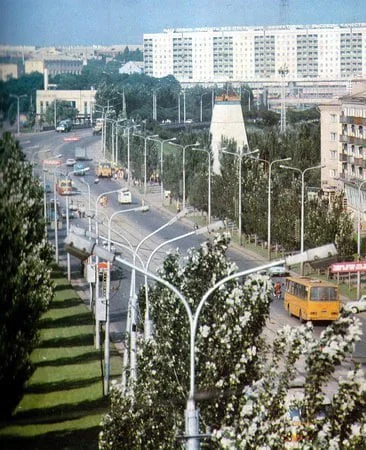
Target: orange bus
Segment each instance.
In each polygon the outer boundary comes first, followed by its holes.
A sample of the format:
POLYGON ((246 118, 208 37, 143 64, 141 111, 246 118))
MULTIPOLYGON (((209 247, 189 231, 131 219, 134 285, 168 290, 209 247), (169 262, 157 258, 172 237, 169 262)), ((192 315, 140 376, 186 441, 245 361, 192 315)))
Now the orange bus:
POLYGON ((301 323, 307 320, 315 321, 316 320, 337 320, 340 312, 340 299, 338 287, 333 284, 326 281, 304 277, 288 277, 286 280, 286 288, 284 298, 284 306, 290 316, 293 315, 299 318, 301 323))
POLYGON ((70 179, 64 178, 66 179, 59 179, 57 182, 56 189, 59 195, 71 195, 72 193, 72 182, 70 179))

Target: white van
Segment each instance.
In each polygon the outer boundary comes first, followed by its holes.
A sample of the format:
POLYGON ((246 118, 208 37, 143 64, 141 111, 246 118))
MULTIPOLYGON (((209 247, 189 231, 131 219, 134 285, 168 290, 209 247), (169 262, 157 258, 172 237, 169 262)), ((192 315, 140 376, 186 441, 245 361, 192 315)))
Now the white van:
POLYGON ((118 192, 118 202, 122 204, 128 204, 132 203, 132 196, 130 191, 126 188, 125 188, 118 192))

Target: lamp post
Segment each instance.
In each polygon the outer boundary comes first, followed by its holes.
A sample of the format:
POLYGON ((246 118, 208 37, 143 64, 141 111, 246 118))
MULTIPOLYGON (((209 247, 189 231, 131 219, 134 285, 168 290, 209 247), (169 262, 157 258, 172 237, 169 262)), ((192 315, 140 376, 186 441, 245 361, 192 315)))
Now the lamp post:
MULTIPOLYGON (((212 232, 220 228, 224 227, 224 221, 219 221, 209 225, 205 226, 178 236, 163 242, 154 249, 151 253, 149 257, 145 266, 147 272, 152 259, 157 252, 164 246, 191 236, 195 235, 199 235, 212 232)), ((152 336, 152 322, 150 318, 150 306, 148 294, 148 289, 147 276, 145 273, 145 311, 144 334, 145 340, 149 340, 152 336)))
POLYGON ((211 222, 211 154, 210 150, 206 149, 204 149, 196 148, 195 151, 199 151, 204 152, 207 154, 208 158, 208 218, 207 223, 210 224, 211 222))
POLYGON ((160 188, 161 194, 161 202, 163 205, 164 199, 163 179, 163 157, 164 143, 169 142, 175 141, 176 139, 176 137, 172 137, 174 138, 171 138, 163 140, 156 140, 152 138, 149 140, 160 143, 160 182, 161 190, 160 188))
POLYGON ((240 86, 240 91, 243 90, 247 92, 248 94, 248 110, 250 113, 251 109, 251 98, 250 96, 251 92, 247 89, 240 86))
POLYGON ((128 170, 127 177, 127 182, 129 189, 130 187, 130 171, 131 173, 130 166, 130 129, 134 129, 141 126, 142 125, 138 124, 136 125, 126 126, 123 128, 127 130, 127 172, 128 170))
MULTIPOLYGON (((299 172, 301 175, 301 181, 302 185, 301 192, 301 222, 300 249, 300 253, 304 253, 304 198, 305 188, 304 179, 305 173, 309 171, 310 170, 317 169, 325 167, 326 166, 320 165, 319 165, 307 168, 303 170, 297 168, 284 165, 280 165, 280 169, 281 168, 287 169, 299 172)), ((300 274, 303 275, 304 270, 304 266, 302 261, 300 268, 300 274)))
POLYGON ((205 95, 209 95, 211 93, 203 93, 202 95, 201 93, 200 100, 200 122, 204 121, 203 120, 203 102, 202 100, 205 95))
MULTIPOLYGON (((361 223, 362 203, 361 189, 364 184, 366 184, 366 180, 362 182, 361 182, 358 188, 358 216, 357 237, 357 251, 358 259, 360 262, 361 258, 361 223)), ((360 297, 361 291, 361 274, 358 270, 357 275, 357 299, 361 298, 360 297)))
POLYGON ((254 151, 243 153, 242 149, 241 147, 239 153, 231 152, 224 150, 222 150, 223 153, 230 154, 237 157, 239 161, 239 171, 238 178, 239 182, 238 197, 238 229, 239 245, 243 244, 242 243, 242 160, 244 157, 248 157, 251 155, 259 152, 259 149, 255 149, 254 151))
POLYGON ((143 201, 144 203, 146 199, 147 189, 147 140, 151 140, 151 138, 158 137, 158 135, 143 136, 138 134, 134 134, 132 135, 143 139, 144 139, 144 190, 143 201))
MULTIPOLYGON (((131 287, 130 291, 131 295, 130 300, 131 319, 130 354, 130 362, 131 372, 130 376, 133 381, 136 381, 137 374, 136 373, 137 360, 136 356, 137 350, 136 336, 137 332, 136 328, 137 324, 137 304, 136 285, 135 281, 136 277, 136 273, 133 269, 131 276, 131 287)), ((186 215, 187 211, 183 210, 160 227, 146 236, 140 241, 135 250, 133 254, 133 265, 135 266, 136 262, 136 258, 141 247, 146 241, 167 227, 173 224, 182 217, 186 215)))
MULTIPOLYGON (((66 233, 69 234, 69 195, 66 195, 66 233)), ((82 174, 90 170, 89 166, 87 168, 76 170, 71 171, 66 174, 66 182, 68 182, 69 178, 69 176, 76 173, 81 174, 82 174)), ((71 268, 70 253, 67 252, 67 277, 68 281, 71 281, 71 268)))
POLYGON ((189 144, 184 146, 180 144, 178 144, 172 143, 172 145, 182 148, 183 154, 183 160, 182 165, 183 163, 182 176, 182 191, 183 196, 182 201, 182 206, 183 210, 185 209, 186 199, 185 179, 185 152, 187 148, 197 147, 199 144, 200 146, 199 142, 194 143, 196 144, 189 144))
POLYGON ((27 95, 25 94, 21 95, 9 94, 9 96, 17 99, 17 133, 19 136, 20 132, 20 98, 27 97, 27 95))
MULTIPOLYGON (((110 263, 108 260, 107 265, 107 270, 106 293, 106 317, 104 350, 105 362, 104 386, 104 390, 105 396, 109 394, 110 365, 110 325, 110 274, 110 263)), ((149 209, 143 206, 141 207, 131 208, 114 212, 110 217, 108 223, 108 251, 111 252, 111 224, 114 217, 121 214, 130 212, 145 211, 149 209)))
MULTIPOLYGON (((121 190, 119 189, 115 189, 113 190, 104 192, 98 195, 95 201, 95 221, 96 241, 97 245, 99 241, 99 224, 97 218, 98 220, 98 206, 100 199, 104 196, 110 195, 110 194, 119 192, 121 190)), ((96 281, 96 286, 95 290, 96 294, 96 303, 99 299, 99 258, 100 257, 96 256, 96 268, 97 272, 96 281)), ((97 320, 96 346, 97 349, 101 348, 100 347, 100 338, 98 330, 99 330, 99 323, 97 320)))
MULTIPOLYGON (((195 377, 196 351, 195 341, 199 318, 203 307, 213 292, 228 281, 252 274, 278 265, 285 264, 292 265, 294 260, 299 255, 288 257, 281 260, 270 262, 262 266, 249 269, 244 271, 229 275, 219 281, 213 286, 202 296, 194 313, 192 311, 190 305, 182 293, 174 286, 167 281, 147 271, 147 269, 142 269, 117 256, 116 261, 137 271, 163 285, 173 292, 182 303, 188 316, 189 328, 190 359, 189 368, 189 375, 190 383, 188 396, 185 413, 185 431, 184 436, 186 440, 186 444, 185 448, 189 450, 196 450, 200 448, 200 437, 204 437, 199 432, 199 410, 196 409, 195 400, 195 377)), ((305 254, 300 256, 304 258, 305 254)))

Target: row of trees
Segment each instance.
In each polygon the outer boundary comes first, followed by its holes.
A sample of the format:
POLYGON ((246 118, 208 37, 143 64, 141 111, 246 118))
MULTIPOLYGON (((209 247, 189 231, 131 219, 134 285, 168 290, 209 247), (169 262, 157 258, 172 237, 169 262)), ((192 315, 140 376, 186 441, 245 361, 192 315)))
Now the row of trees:
MULTIPOLYGON (((337 366, 351 353, 354 342, 360 339, 361 332, 358 318, 344 316, 325 330, 319 338, 315 338, 311 324, 294 328, 288 326, 279 330, 272 341, 265 338, 263 331, 268 318, 273 285, 267 277, 253 276, 243 281, 234 279, 213 291, 201 313, 195 344, 196 350, 196 404, 200 411, 200 432, 212 432, 209 449, 249 449, 258 448, 283 449, 290 443, 294 425, 289 414, 290 402, 302 409, 303 422, 296 424, 299 449, 364 449, 366 409, 366 385, 363 371, 356 365, 350 369, 348 377, 340 382, 332 399, 327 416, 321 416, 325 399, 325 389, 337 366), (292 386, 297 376, 297 370, 300 366, 303 360, 305 376, 302 397, 294 399, 292 386)), ((183 304, 171 290, 159 283, 149 288, 150 311, 155 327, 154 339, 139 342, 137 381, 125 390, 117 382, 112 390, 110 412, 104 417, 99 442, 100 449, 181 448, 181 439, 184 433, 184 415, 190 383, 189 359, 190 341, 188 318, 183 304)), ((189 252, 185 264, 181 267, 178 253, 167 256, 159 275, 182 293, 194 313, 203 295, 221 279, 236 272, 236 267, 227 258, 225 253, 229 242, 227 236, 223 235, 189 252)), ((145 293, 143 287, 139 293, 139 311, 144 315, 145 293)))
POLYGON ((21 397, 26 383, 33 371, 30 356, 37 342, 40 318, 53 296, 53 287, 50 276, 50 265, 52 257, 51 247, 46 240, 42 210, 43 188, 35 184, 31 167, 25 160, 25 156, 18 144, 9 133, 4 133, 0 143, 0 252, 3 261, 0 273, 0 390, 1 405, 0 414, 3 418, 11 414, 21 397))
MULTIPOLYGON (((251 149, 260 148, 259 159, 243 158, 242 167, 242 232, 246 234, 255 234, 263 240, 267 240, 268 190, 268 168, 271 161, 284 158, 292 158, 287 164, 302 170, 319 164, 320 155, 319 142, 319 123, 305 123, 292 128, 284 135, 279 135, 275 129, 266 129, 265 133, 248 129, 249 144, 251 149)), ((331 204, 318 188, 318 198, 308 198, 308 187, 320 186, 320 170, 312 170, 307 172, 305 179, 305 247, 310 248, 331 242, 336 242, 342 259, 352 257, 355 251, 352 217, 344 210, 343 193, 339 193, 331 204)), ((278 243, 288 250, 298 250, 300 246, 301 193, 302 183, 300 174, 294 171, 282 169, 276 164, 272 167, 271 186, 271 219, 272 243, 278 243)), ((238 172, 238 159, 230 155, 223 154, 221 160, 221 174, 211 176, 211 209, 214 216, 222 218, 229 218, 238 223, 238 197, 239 193, 238 172)), ((208 166, 207 153, 189 147, 185 153, 186 194, 189 204, 202 211, 208 211, 208 166)), ((164 188, 171 191, 173 198, 182 200, 182 149, 167 142, 164 144, 163 171, 162 177, 164 188)), ((200 142, 199 148, 209 148, 210 140, 208 132, 173 132, 157 126, 142 132, 146 134, 159 134, 161 139, 176 138, 175 144, 188 145, 200 142)), ((131 136, 131 165, 135 179, 144 180, 144 139, 131 136)), ((160 173, 160 144, 147 141, 147 180, 153 172, 160 173)), ((123 165, 127 165, 127 142, 121 136, 119 153, 123 165)), ((222 143, 232 152, 236 151, 235 142, 222 143)))

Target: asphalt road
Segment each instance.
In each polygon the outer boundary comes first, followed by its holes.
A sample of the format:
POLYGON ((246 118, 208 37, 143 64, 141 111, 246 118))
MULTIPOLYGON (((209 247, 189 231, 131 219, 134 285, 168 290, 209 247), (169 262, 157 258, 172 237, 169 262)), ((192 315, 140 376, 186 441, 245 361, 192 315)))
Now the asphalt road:
MULTIPOLYGON (((64 134, 49 132, 21 136, 20 142, 29 159, 36 161, 45 157, 49 158, 61 153, 63 163, 68 158, 73 158, 76 146, 87 147, 89 160, 86 164, 90 167, 90 171, 82 178, 90 185, 90 197, 91 209, 94 210, 97 196, 104 192, 120 188, 122 184, 113 180, 100 180, 99 184, 94 184, 94 169, 96 162, 102 157, 100 144, 101 138, 93 135, 90 129, 64 134), (74 137, 80 139, 76 141, 64 141, 64 138, 74 137), (44 154, 43 150, 50 150, 44 154)), ((155 208, 152 201, 150 211, 146 213, 124 213, 114 219, 111 228, 126 237, 132 247, 136 248, 141 239, 168 222, 173 216, 169 213, 155 208)), ((115 340, 120 341, 125 328, 130 280, 130 269, 115 266, 113 272, 111 298, 111 331, 115 340)), ((153 249, 163 242, 193 230, 193 224, 186 220, 182 220, 158 233, 141 247, 139 254, 145 262, 153 249)), ((141 205, 141 195, 134 195, 132 205, 120 205, 117 200, 117 193, 108 196, 109 200, 107 208, 98 207, 99 227, 101 234, 106 237, 108 233, 108 218, 114 211, 126 209, 141 205)), ((185 255, 188 249, 199 245, 207 238, 204 236, 191 236, 166 247, 162 251, 158 252, 150 269, 154 271, 161 263, 166 253, 179 247, 181 254, 185 255)), ((241 271, 265 263, 259 259, 232 246, 227 253, 231 261, 235 262, 241 271)), ((289 318, 283 307, 283 302, 275 299, 271 307, 271 315, 272 323, 278 327, 288 324, 296 326, 300 322, 295 318, 289 318)), ((77 203, 88 205, 89 201, 87 186, 77 177, 72 177, 76 187, 72 200, 77 203)), ((361 362, 366 363, 366 313, 359 314, 363 330, 363 340, 356 345, 354 354, 361 362)), ((72 272, 74 279, 80 275, 80 262, 71 256, 72 272)), ((88 228, 88 218, 82 219, 77 218, 69 221, 85 228, 88 228)), ((315 324, 315 331, 318 336, 324 330, 326 323, 315 324)), ((120 236, 113 232, 112 239, 116 242, 120 241, 126 243, 120 236)), ((65 227, 59 232, 59 243, 65 236, 65 227)), ((128 257, 130 253, 125 249, 121 249, 122 254, 128 257)), ((142 277, 138 275, 137 280, 138 284, 143 282, 142 277)), ((64 252, 60 249, 60 258, 65 258, 64 252)), ((154 196, 147 194, 146 203, 154 196)), ((53 233, 50 229, 49 239, 53 239, 53 233)), ((60 166, 60 170, 67 170, 66 166, 60 166)), ((65 203, 65 198, 60 198, 61 203, 65 203)), ((40 171, 40 167, 36 167, 35 172, 40 171)))

